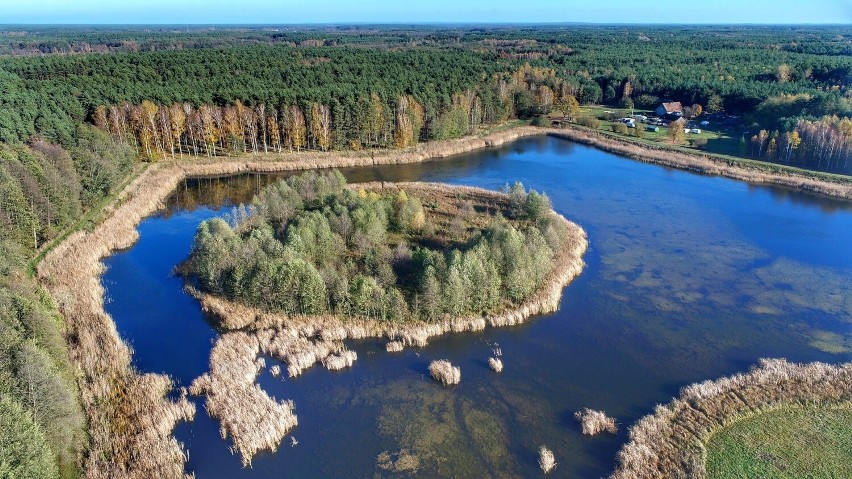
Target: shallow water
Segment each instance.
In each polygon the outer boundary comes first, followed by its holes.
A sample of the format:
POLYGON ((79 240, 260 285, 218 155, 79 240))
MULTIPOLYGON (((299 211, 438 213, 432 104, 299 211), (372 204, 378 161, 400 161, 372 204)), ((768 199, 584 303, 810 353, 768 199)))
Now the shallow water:
MULTIPOLYGON (((225 477, 396 477, 400 475, 377 468, 376 455, 406 449, 419 459, 418 477, 526 477, 539 474, 536 452, 542 443, 554 450, 558 464, 551 477, 602 477, 611 472, 617 451, 626 439, 626 427, 692 382, 746 370, 761 357, 785 357, 794 361, 852 361, 852 203, 678 171, 632 161, 560 139, 541 137, 434 163, 343 170, 350 181, 439 181, 495 189, 515 179, 551 196, 555 209, 585 228, 590 240, 586 270, 565 291, 559 313, 532 319, 524 326, 436 338, 427 348, 390 355, 378 341, 351 344, 360 357, 351 370, 333 373, 316 366, 297 379, 274 378, 266 372, 258 381, 272 396, 295 400, 300 424, 292 433, 300 443, 294 448, 286 437, 278 453, 260 453, 245 470, 219 435, 217 422, 206 415, 201 398, 195 422, 179 425, 175 434, 189 449, 189 468, 199 479, 225 477), (582 407, 607 410, 622 426, 618 435, 583 437, 571 414, 582 407), (446 389, 428 380, 427 364, 443 357, 462 367, 461 385, 446 389), (498 376, 486 364, 494 342, 502 348, 505 370, 498 376)), ((275 177, 264 175, 188 180, 172 197, 166 211, 141 223, 139 243, 106 259, 107 311, 114 317, 121 335, 134 347, 134 363, 140 370, 167 373, 184 386, 207 370, 208 354, 216 335, 171 269, 187 256, 196 224, 246 200, 275 177)))

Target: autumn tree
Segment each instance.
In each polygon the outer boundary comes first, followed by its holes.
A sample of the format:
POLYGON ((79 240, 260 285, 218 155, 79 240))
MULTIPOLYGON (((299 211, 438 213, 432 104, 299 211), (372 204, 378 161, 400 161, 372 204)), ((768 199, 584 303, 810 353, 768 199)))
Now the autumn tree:
POLYGON ((314 147, 323 151, 327 151, 331 144, 331 117, 329 108, 325 105, 318 103, 312 103, 310 113, 310 125, 311 139, 314 147))
POLYGON ((667 134, 669 139, 671 140, 672 144, 678 144, 683 142, 684 138, 684 123, 680 120, 671 122, 668 126, 668 130, 667 134))

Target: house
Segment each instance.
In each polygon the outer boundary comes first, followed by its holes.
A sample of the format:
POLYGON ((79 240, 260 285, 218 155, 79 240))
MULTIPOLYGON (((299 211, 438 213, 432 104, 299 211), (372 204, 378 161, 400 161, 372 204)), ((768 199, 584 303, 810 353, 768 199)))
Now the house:
POLYGON ((682 117, 683 113, 683 108, 681 102, 665 102, 660 105, 656 110, 657 116, 662 117, 671 118, 673 119, 682 117))

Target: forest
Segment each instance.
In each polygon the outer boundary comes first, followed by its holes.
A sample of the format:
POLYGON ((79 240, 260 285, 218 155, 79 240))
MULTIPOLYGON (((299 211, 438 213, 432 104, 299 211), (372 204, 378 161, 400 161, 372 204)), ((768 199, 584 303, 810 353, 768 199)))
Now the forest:
MULTIPOLYGON (((2 26, 0 35, 0 269, 4 274, 0 289, 0 411, 2 451, 22 446, 41 477, 74 477, 76 452, 85 441, 59 315, 31 276, 32 259, 70 228, 87 226, 79 221, 117 192, 143 162, 289 150, 347 150, 411 147, 420 141, 455 138, 516 119, 547 125, 548 115, 599 128, 596 118, 577 117, 578 105, 651 108, 665 99, 701 106, 706 114, 735 115, 742 119, 742 156, 815 170, 850 174, 852 160, 852 34, 844 27, 608 26, 360 26, 312 27, 92 27, 2 26), (25 444, 16 437, 36 438, 25 444)), ((419 319, 447 313, 444 288, 426 308, 421 281, 401 273, 371 270, 368 262, 387 256, 390 242, 376 241, 350 264, 318 265, 304 259, 322 278, 324 310, 385 317, 387 312, 352 309, 351 290, 331 281, 332 276, 360 277, 363 288, 406 305, 405 314, 419 319)), ((309 207, 298 221, 305 233, 334 224, 327 211, 372 211, 385 229, 382 238, 407 238, 396 222, 396 199, 359 198, 336 194, 340 204, 309 207)), ((464 266, 466 257, 515 237, 509 221, 482 228, 481 246, 457 244, 458 256, 437 254, 407 237, 409 252, 432 266, 437 284, 452 283, 450 273, 464 266)), ((262 244, 295 255, 297 250, 271 225, 245 237, 239 226, 208 223, 210 236, 227 236, 234 247, 259 248, 262 244)), ((464 306, 472 311, 511 299, 508 277, 500 276, 499 294, 484 304, 464 306)), ((224 274, 210 278, 210 289, 243 283, 224 274)), ((346 245, 354 239, 331 230, 346 245)))
POLYGON ((459 203, 453 191, 421 198, 402 190, 390 192, 348 188, 340 172, 323 173, 309 172, 264 188, 250 207, 240 206, 226 219, 210 219, 199 226, 188 261, 183 268, 188 277, 197 279, 203 291, 270 311, 310 315, 330 313, 346 318, 357 317, 399 322, 414 320, 429 322, 445 319, 498 312, 509 306, 519 304, 540 285, 552 268, 551 260, 567 234, 563 224, 553 220, 547 196, 526 189, 519 183, 506 188, 508 195, 504 205, 468 198, 459 203))

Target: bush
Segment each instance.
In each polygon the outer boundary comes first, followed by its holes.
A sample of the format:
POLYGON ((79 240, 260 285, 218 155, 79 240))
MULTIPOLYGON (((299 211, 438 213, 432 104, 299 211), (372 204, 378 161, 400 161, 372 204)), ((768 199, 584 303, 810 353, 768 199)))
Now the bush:
POLYGON ((601 126, 601 121, 595 118, 585 116, 578 119, 577 123, 583 126, 593 129, 599 129, 601 126))
POLYGON ((692 147, 703 150, 707 145, 708 141, 706 138, 697 138, 695 139, 691 139, 690 142, 692 146, 692 147))
POLYGON ((628 134, 628 128, 626 124, 622 123, 614 123, 611 128, 613 132, 621 135, 625 135, 628 134))
POLYGON ((46 479, 59 477, 53 454, 48 445, 43 432, 33 420, 31 415, 9 397, 3 396, 0 399, 0 477, 20 479, 46 479))
POLYGON ((538 115, 533 119, 532 124, 533 126, 542 127, 546 127, 551 126, 551 123, 549 118, 545 115, 538 115))

